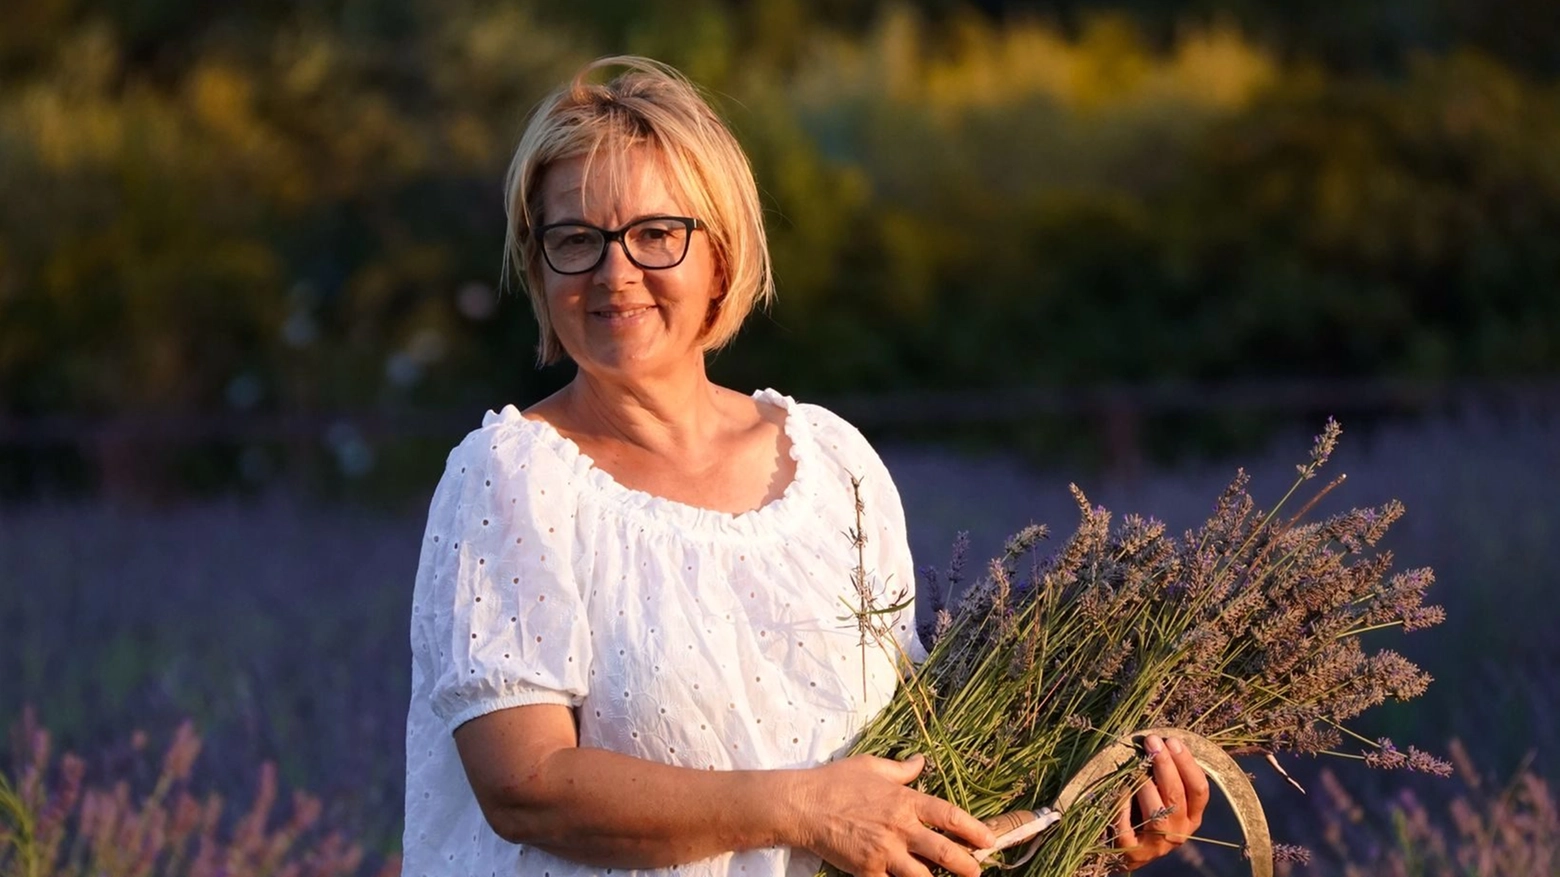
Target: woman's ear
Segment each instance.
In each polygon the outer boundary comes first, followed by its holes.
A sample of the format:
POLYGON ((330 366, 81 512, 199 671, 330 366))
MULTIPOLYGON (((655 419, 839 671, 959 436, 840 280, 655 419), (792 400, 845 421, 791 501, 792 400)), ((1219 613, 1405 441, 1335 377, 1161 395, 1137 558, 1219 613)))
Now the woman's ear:
POLYGON ((701 335, 708 335, 720 315, 726 296, 724 289, 720 289, 718 293, 710 299, 703 325, 701 335))
POLYGON ((719 317, 728 292, 727 270, 725 264, 725 259, 722 255, 717 254, 716 262, 709 303, 704 322, 702 334, 707 334, 719 317))
POLYGON ((727 268, 727 259, 724 253, 718 253, 715 262, 715 267, 711 300, 713 306, 717 305, 725 299, 729 288, 729 272, 727 268))

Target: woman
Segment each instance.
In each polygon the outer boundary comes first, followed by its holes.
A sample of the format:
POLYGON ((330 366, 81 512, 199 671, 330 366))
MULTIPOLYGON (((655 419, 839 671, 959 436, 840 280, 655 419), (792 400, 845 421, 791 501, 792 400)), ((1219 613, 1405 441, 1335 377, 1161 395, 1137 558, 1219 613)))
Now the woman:
MULTIPOLYGON (((518 147, 508 180, 509 250, 523 276, 541 329, 540 360, 572 359, 578 374, 564 389, 523 412, 507 406, 452 451, 430 509, 413 604, 414 682, 409 720, 405 874, 571 875, 649 871, 695 875, 812 875, 822 858, 855 875, 928 875, 928 863, 968 877, 980 872, 967 850, 993 842, 987 827, 954 805, 908 788, 923 759, 837 758, 895 690, 897 653, 921 654, 907 610, 890 618, 895 641, 870 646, 839 600, 853 594, 855 478, 863 505, 868 567, 894 593, 914 584, 902 512, 889 472, 859 433, 833 414, 766 390, 747 397, 709 382, 704 355, 729 341, 752 308, 773 294, 760 207, 748 162, 727 129, 687 82, 666 66, 634 57, 596 61, 537 109, 518 147), (629 69, 606 86, 587 83, 588 75, 612 65, 629 69)), ((1138 802, 1145 812, 1174 809, 1139 840, 1124 822, 1119 840, 1133 865, 1160 855, 1197 827, 1207 784, 1188 755, 1164 749, 1138 802)))

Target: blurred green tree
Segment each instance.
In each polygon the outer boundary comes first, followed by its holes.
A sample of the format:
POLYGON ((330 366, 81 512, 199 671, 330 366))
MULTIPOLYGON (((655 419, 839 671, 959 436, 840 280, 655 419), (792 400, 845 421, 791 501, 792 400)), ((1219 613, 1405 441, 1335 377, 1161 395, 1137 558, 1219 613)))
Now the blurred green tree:
MULTIPOLYGON (((50 0, 0 9, 0 412, 9 417, 71 412, 111 417, 469 410, 540 396, 568 374, 531 368, 536 330, 500 264, 503 172, 529 107, 590 56, 641 51, 675 62, 708 89, 749 150, 767 202, 781 297, 714 366, 723 379, 806 394, 1318 375, 1426 377, 1553 375, 1560 366, 1560 112, 1560 85, 1522 53, 1434 47, 1461 6, 1410 16, 1385 66, 1350 48, 1339 61, 1304 29, 1350 30, 1353 15, 1390 18, 1390 0, 1293 24, 1284 15, 1241 6, 1135 7, 1104 15, 1082 1, 1042 22, 1023 4, 884 3, 777 0, 568 8, 486 0, 404 0, 207 4, 175 0, 50 0)), ((149 449, 94 452, 136 461, 149 449)))

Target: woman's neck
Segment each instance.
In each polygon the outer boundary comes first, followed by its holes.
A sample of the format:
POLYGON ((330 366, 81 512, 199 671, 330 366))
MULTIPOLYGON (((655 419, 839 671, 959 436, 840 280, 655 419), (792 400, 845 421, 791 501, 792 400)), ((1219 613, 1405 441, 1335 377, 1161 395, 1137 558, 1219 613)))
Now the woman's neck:
POLYGON ((565 428, 597 440, 624 442, 655 453, 681 456, 710 446, 711 439, 720 431, 724 416, 723 395, 731 394, 709 381, 701 360, 697 369, 686 370, 675 376, 630 383, 599 379, 581 371, 565 389, 560 400, 565 428))

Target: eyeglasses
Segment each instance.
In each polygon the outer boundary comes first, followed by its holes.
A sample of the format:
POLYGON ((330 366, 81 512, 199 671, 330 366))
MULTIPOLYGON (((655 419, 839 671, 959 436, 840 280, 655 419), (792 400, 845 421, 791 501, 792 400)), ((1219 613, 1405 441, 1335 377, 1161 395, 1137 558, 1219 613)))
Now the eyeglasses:
POLYGON ((582 223, 556 223, 543 226, 538 230, 544 259, 554 272, 564 275, 583 274, 594 270, 604 260, 608 244, 618 242, 631 263, 643 270, 660 270, 678 266, 687 255, 692 231, 708 228, 706 224, 695 218, 668 216, 655 216, 638 220, 614 231, 582 223))

